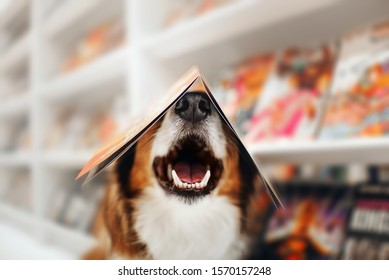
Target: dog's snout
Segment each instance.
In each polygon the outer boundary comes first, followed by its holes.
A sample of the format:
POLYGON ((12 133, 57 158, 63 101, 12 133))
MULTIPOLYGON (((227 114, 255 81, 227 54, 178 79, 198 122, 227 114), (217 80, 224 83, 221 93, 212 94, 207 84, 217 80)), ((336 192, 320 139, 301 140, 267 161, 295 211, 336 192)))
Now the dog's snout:
POLYGON ((194 123, 203 120, 209 116, 211 112, 211 107, 209 99, 203 93, 191 92, 193 93, 188 93, 183 96, 177 103, 175 109, 175 113, 183 119, 189 122, 194 123))

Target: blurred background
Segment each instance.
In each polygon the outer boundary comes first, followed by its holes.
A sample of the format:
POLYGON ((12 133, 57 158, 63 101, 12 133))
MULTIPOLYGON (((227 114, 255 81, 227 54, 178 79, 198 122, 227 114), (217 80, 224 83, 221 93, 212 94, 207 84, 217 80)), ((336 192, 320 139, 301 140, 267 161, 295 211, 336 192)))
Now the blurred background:
POLYGON ((129 126, 128 118, 141 112, 192 65, 198 65, 216 98, 239 132, 252 155, 278 187, 285 203, 285 210, 277 212, 268 200, 259 200, 258 204, 264 209, 265 230, 258 240, 256 258, 297 259, 389 259, 389 88, 389 0, 291 0, 127 0, 66 0, 0 0, 0 259, 67 259, 78 258, 95 243, 91 230, 95 214, 104 191, 106 172, 102 174, 87 187, 81 188, 74 178, 96 149, 117 133, 129 126))

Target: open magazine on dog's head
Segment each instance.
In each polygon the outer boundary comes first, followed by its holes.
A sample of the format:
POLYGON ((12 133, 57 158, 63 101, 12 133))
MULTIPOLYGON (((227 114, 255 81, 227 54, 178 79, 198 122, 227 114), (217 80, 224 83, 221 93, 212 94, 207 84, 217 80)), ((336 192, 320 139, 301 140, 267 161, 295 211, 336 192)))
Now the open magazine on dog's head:
POLYGON ((195 92, 201 94, 206 95, 220 116, 222 120, 227 126, 231 133, 236 139, 240 154, 243 159, 245 165, 247 165, 247 169, 256 169, 258 179, 263 182, 270 197, 277 208, 283 207, 280 197, 276 189, 266 176, 260 169, 245 147, 236 131, 225 115, 215 99, 200 73, 197 67, 192 67, 189 71, 176 82, 170 89, 168 94, 164 96, 157 102, 147 110, 145 114, 135 119, 131 128, 110 143, 99 150, 95 154, 79 173, 76 179, 86 176, 83 185, 89 182, 102 171, 120 157, 132 148, 137 141, 160 119, 165 115, 167 111, 181 99, 186 93, 195 92))

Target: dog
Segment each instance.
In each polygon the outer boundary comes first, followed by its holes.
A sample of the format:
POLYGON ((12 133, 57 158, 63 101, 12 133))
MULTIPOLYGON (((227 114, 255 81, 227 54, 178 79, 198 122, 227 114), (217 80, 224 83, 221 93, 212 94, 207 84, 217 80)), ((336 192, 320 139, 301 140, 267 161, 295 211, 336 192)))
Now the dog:
POLYGON ((99 245, 85 255, 85 259, 241 259, 249 257, 252 238, 258 232, 255 220, 255 202, 257 169, 246 162, 241 152, 242 146, 205 93, 193 91, 187 93, 175 104, 140 139, 133 148, 117 160, 109 176, 109 183, 96 219, 95 232, 99 240, 99 245))

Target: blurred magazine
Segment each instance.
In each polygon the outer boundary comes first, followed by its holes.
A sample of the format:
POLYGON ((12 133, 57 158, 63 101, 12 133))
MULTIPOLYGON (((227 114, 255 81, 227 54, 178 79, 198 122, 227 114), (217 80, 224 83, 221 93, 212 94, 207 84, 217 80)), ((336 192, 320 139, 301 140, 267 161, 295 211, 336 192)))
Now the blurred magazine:
POLYGON ((217 83, 214 87, 214 94, 226 115, 231 121, 240 134, 243 135, 247 133, 248 127, 258 101, 262 97, 262 93, 270 76, 271 76, 274 69, 276 57, 274 53, 268 53, 264 54, 258 54, 243 61, 231 69, 223 71, 217 83))
POLYGON ((264 238, 264 243, 263 250, 264 254, 263 259, 334 259, 338 257, 344 240, 346 227, 346 221, 350 204, 347 190, 339 189, 329 186, 315 188, 311 185, 305 186, 288 185, 286 186, 289 189, 285 199, 285 210, 274 211, 270 218, 264 238))
POLYGON ((9 184, 6 191, 4 199, 9 203, 14 205, 22 209, 30 211, 32 210, 32 191, 30 183, 30 178, 29 174, 27 170, 21 169, 9 174, 10 178, 9 179, 9 184))
POLYGON ((389 242, 381 240, 377 240, 368 238, 351 237, 347 239, 345 247, 345 252, 343 258, 349 260, 373 260, 377 259, 382 260, 389 260, 389 242))
POLYGON ((255 110, 255 113, 248 127, 249 132, 245 139, 247 143, 252 143, 264 140, 274 139, 295 138, 309 138, 313 136, 318 124, 319 115, 319 111, 323 101, 323 97, 327 92, 331 78, 335 57, 335 47, 328 45, 311 48, 289 48, 282 53, 276 65, 276 70, 270 77, 255 110))
POLYGON ((222 6, 223 6, 234 2, 238 0, 182 0, 170 1, 169 6, 170 4, 169 10, 166 15, 162 22, 162 28, 168 28, 175 25, 202 15, 214 10, 222 6))
POLYGON ((51 197, 51 202, 48 206, 47 213, 48 218, 66 226, 78 229, 78 230, 87 232, 91 230, 94 222, 98 207, 103 196, 104 188, 105 184, 101 182, 97 182, 94 188, 86 188, 80 189, 79 186, 75 185, 70 188, 59 188, 52 192, 51 197))
POLYGON ((367 185, 359 188, 356 201, 352 211, 347 231, 348 231, 348 235, 347 240, 343 254, 343 259, 360 259, 364 260, 369 259, 389 259, 389 226, 388 222, 389 214, 389 186, 379 185, 367 185))
POLYGON ((367 136, 381 136, 389 133, 389 21, 385 23, 376 24, 367 28, 358 30, 353 33, 349 34, 343 38, 339 60, 337 65, 333 83, 331 90, 331 94, 323 121, 320 137, 322 139, 367 136))

